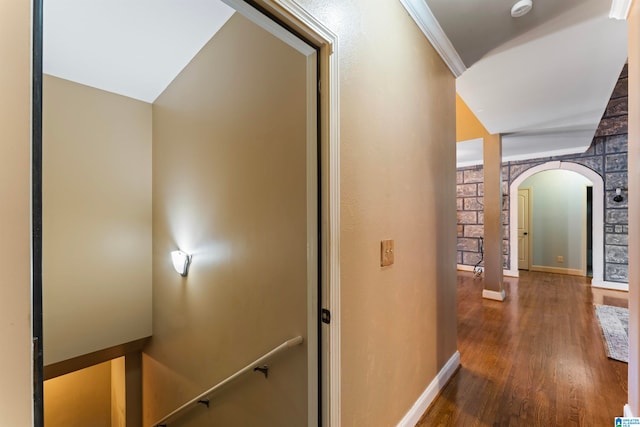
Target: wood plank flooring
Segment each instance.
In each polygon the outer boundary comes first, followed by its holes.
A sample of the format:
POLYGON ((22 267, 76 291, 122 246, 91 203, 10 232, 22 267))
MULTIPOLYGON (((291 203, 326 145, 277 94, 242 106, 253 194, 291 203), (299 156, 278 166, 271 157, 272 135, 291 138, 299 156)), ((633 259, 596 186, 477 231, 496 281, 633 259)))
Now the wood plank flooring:
POLYGON ((613 426, 613 417, 622 415, 624 405, 627 401, 627 364, 611 360, 606 357, 593 307, 593 299, 588 279, 581 277, 521 271, 520 279, 505 278, 506 300, 502 303, 481 298, 482 282, 470 274, 458 272, 458 346, 461 356, 461 367, 417 425, 421 427, 444 426, 613 426))

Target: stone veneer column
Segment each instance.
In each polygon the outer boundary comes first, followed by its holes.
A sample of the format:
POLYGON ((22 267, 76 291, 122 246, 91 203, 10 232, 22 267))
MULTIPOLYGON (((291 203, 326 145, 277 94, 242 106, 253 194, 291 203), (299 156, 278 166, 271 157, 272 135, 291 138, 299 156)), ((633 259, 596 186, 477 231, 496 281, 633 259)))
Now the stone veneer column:
POLYGON ((501 134, 485 136, 483 144, 484 172, 484 205, 485 263, 485 271, 483 297, 500 301, 505 300, 505 294, 503 286, 503 251, 502 228, 502 181, 501 177, 502 165, 502 147, 501 134))

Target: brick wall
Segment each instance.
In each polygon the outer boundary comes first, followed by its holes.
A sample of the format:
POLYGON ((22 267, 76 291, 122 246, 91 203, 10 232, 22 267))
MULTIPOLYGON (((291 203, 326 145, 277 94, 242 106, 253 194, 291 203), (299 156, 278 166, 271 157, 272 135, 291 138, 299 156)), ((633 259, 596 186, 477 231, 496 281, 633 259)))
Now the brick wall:
MULTIPOLYGON (((539 158, 522 161, 504 162, 502 168, 503 190, 503 245, 504 249, 503 264, 505 269, 510 269, 509 250, 509 185, 521 174, 532 167, 553 161, 573 162, 592 169, 603 177, 605 191, 604 210, 604 280, 615 282, 628 282, 628 227, 627 190, 627 69, 625 65, 589 149, 584 154, 539 158), (623 189, 624 200, 619 203, 614 202, 615 191, 618 187, 623 189)), ((483 166, 476 166, 457 169, 457 203, 458 233, 457 258, 458 264, 474 266, 480 258, 480 238, 484 235, 483 216, 483 166)))
MULTIPOLYGON (((460 168, 457 172, 457 217, 458 221, 457 262, 463 265, 476 265, 481 259, 480 247, 482 243, 481 239, 484 235, 484 210, 483 198, 484 194, 483 173, 483 167, 460 168)), ((509 242, 509 212, 508 207, 509 201, 507 196, 508 192, 508 182, 504 181, 505 167, 503 166, 503 221, 503 253, 505 268, 508 268, 509 242)))

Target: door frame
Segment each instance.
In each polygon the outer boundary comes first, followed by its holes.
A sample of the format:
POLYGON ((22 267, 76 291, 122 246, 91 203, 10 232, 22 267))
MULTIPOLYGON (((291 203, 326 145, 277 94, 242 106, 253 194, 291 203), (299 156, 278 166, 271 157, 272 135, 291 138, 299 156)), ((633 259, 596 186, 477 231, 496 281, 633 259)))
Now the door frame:
POLYGON ((321 337, 322 342, 321 381, 322 394, 319 398, 321 410, 315 425, 337 427, 341 426, 341 409, 340 398, 341 394, 340 295, 340 160, 340 108, 338 36, 293 0, 245 0, 249 4, 256 5, 264 9, 294 32, 300 34, 319 49, 319 104, 320 122, 318 126, 320 137, 320 224, 321 233, 319 237, 322 250, 320 255, 321 297, 320 305, 331 312, 331 325, 322 324, 321 337))
POLYGON ((32 72, 31 163, 32 170, 31 182, 31 251, 32 337, 33 381, 33 419, 34 427, 44 427, 44 371, 42 341, 43 335, 43 306, 42 269, 42 118, 43 56, 43 0, 33 0, 32 5, 32 72))
POLYGON ((321 378, 324 373, 320 366, 321 352, 325 349, 319 339, 321 335, 319 311, 319 298, 324 292, 320 284, 319 253, 322 249, 317 235, 323 232, 319 222, 319 201, 321 191, 318 166, 322 165, 318 155, 320 146, 318 122, 318 82, 321 76, 318 64, 319 49, 302 35, 298 36, 286 28, 287 24, 270 17, 268 13, 263 13, 260 6, 256 7, 242 0, 221 0, 226 4, 261 28, 278 38, 301 54, 306 58, 306 148, 307 234, 306 238, 307 246, 307 331, 306 335, 307 361, 307 424, 311 426, 318 425, 321 418, 321 409, 320 390, 321 378))
MULTIPOLYGON (((340 268, 339 259, 340 237, 340 174, 339 89, 338 36, 311 14, 292 0, 223 0, 228 4, 244 8, 247 4, 261 7, 295 33, 302 35, 318 49, 319 91, 318 109, 321 121, 316 125, 319 134, 320 196, 318 212, 320 227, 319 240, 322 251, 319 255, 321 298, 314 306, 328 309, 331 313, 331 325, 318 326, 322 341, 321 367, 322 377, 316 379, 321 383, 322 395, 316 397, 320 413, 309 415, 309 425, 340 426, 340 388, 341 382, 340 351, 340 268)), ((32 57, 32 319, 34 382, 34 427, 44 427, 43 379, 42 322, 42 102, 43 10, 43 0, 33 0, 32 57)))
MULTIPOLYGON (((584 184, 584 190, 582 194, 582 253, 582 275, 587 277, 587 245, 588 247, 587 240, 587 188, 591 187, 593 192, 593 184, 584 184)), ((593 220, 592 220, 591 228, 593 229, 593 220)))
MULTIPOLYGON (((527 242, 526 242, 528 254, 527 255, 527 266, 526 270, 531 270, 532 240, 532 233, 531 208, 532 204, 531 200, 532 194, 530 187, 524 187, 522 188, 518 187, 518 196, 520 191, 527 190, 527 230, 527 242)), ((518 270, 521 270, 518 259, 518 270)), ((519 212, 518 206, 520 205, 515 205, 519 212)))

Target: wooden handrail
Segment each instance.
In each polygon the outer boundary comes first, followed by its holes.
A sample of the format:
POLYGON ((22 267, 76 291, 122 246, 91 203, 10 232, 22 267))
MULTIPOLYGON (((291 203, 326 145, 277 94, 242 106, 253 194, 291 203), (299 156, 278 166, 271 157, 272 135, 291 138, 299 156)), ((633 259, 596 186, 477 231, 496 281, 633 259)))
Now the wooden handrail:
POLYGON ((183 412, 200 404, 206 404, 208 407, 209 396, 219 389, 245 373, 256 370, 255 368, 260 368, 263 363, 277 354, 287 349, 301 344, 303 340, 302 336, 298 336, 288 340, 270 351, 256 360, 207 390, 184 404, 153 424, 152 427, 167 427, 168 422, 175 419, 183 412))

